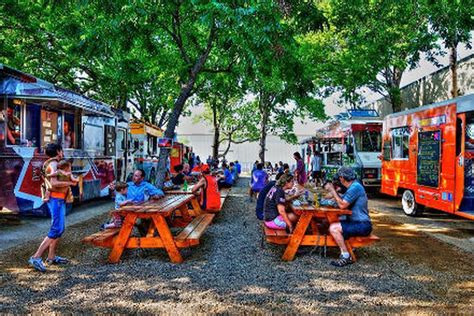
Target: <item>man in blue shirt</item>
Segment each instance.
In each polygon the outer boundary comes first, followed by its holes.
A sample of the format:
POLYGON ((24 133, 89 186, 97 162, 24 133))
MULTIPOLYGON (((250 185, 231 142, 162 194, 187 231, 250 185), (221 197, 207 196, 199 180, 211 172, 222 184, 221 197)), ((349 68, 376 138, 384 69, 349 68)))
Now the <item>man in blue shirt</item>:
POLYGON ((223 174, 218 181, 218 186, 219 190, 223 188, 230 188, 233 184, 233 178, 232 174, 227 165, 227 164, 224 163, 222 164, 223 174))
POLYGON ((160 198, 164 196, 164 192, 148 182, 144 181, 145 173, 142 169, 138 169, 133 173, 132 182, 128 182, 128 186, 127 199, 131 200, 135 203, 141 203, 145 201, 149 198, 155 199, 160 198))
POLYGON ((238 175, 242 174, 241 173, 241 163, 240 165, 239 161, 235 161, 235 167, 236 165, 238 175))
POLYGON ((337 175, 342 185, 348 189, 341 198, 336 192, 332 183, 328 183, 325 187, 333 196, 339 208, 344 209, 351 209, 352 213, 347 219, 337 223, 332 223, 329 228, 330 233, 341 250, 341 255, 338 260, 331 262, 331 264, 340 267, 353 263, 353 259, 348 251, 344 241, 349 238, 355 236, 369 236, 372 230, 372 224, 369 216, 367 195, 363 186, 357 181, 355 172, 349 167, 342 167, 338 170, 337 175))
POLYGON ((232 174, 234 182, 238 179, 238 171, 236 165, 232 162, 228 165, 230 165, 230 170, 232 174))

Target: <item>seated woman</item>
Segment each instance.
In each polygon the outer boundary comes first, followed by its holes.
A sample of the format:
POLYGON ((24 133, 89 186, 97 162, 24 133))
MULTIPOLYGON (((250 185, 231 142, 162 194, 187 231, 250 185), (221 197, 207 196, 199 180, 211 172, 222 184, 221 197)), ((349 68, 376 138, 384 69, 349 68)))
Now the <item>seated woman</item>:
POLYGON ((263 169, 263 165, 262 163, 258 163, 256 167, 256 170, 252 173, 251 184, 249 191, 251 201, 254 195, 254 194, 258 194, 265 186, 268 181, 268 174, 263 169))
POLYGON ((195 194, 199 192, 200 196, 200 205, 203 210, 212 211, 216 211, 220 210, 221 206, 221 196, 218 188, 217 179, 210 174, 210 170, 208 166, 202 168, 202 176, 198 183, 193 186, 192 193, 195 194))
POLYGON ((297 223, 298 217, 294 213, 286 211, 286 205, 285 190, 290 190, 293 186, 293 176, 289 174, 282 174, 278 181, 276 183, 270 190, 266 196, 264 204, 264 222, 267 227, 272 229, 285 230, 287 229, 290 233, 293 231, 294 223, 297 223))

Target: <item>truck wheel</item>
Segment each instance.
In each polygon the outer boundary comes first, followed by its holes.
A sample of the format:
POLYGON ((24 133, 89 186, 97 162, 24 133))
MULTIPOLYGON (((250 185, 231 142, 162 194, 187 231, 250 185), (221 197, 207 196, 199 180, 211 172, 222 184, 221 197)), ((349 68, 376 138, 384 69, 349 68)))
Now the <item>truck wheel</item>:
POLYGON ((405 214, 409 216, 416 216, 421 215, 422 211, 423 211, 424 207, 416 202, 415 197, 412 191, 410 190, 405 190, 402 196, 402 207, 405 214))

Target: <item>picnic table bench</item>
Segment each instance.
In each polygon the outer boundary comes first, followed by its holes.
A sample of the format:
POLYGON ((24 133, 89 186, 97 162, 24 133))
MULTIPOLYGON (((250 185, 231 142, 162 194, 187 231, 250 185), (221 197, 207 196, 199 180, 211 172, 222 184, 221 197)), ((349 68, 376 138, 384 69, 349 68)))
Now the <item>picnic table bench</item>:
MULTIPOLYGON (((283 261, 289 261, 293 260, 300 246, 320 246, 337 247, 336 242, 330 234, 323 234, 318 230, 317 219, 326 219, 331 224, 339 221, 339 216, 352 214, 350 210, 346 210, 328 207, 315 207, 311 205, 303 206, 295 206, 291 205, 290 208, 295 214, 300 216, 292 234, 288 234, 285 230, 277 230, 271 229, 263 225, 265 237, 266 241, 274 244, 287 245, 282 257, 283 261)), ((352 248, 365 247, 381 239, 373 234, 366 237, 352 237, 345 241, 346 246, 354 261, 357 260, 352 248)))
POLYGON ((187 204, 197 197, 191 194, 181 194, 179 195, 168 195, 159 200, 153 201, 149 201, 140 205, 125 206, 115 211, 125 218, 121 228, 113 229, 108 229, 89 236, 83 239, 83 243, 89 243, 95 246, 110 248, 109 262, 114 263, 119 261, 124 249, 141 248, 164 248, 167 252, 172 263, 181 263, 183 259, 178 249, 199 245, 200 238, 212 221, 214 214, 206 214, 200 213, 191 219, 187 204), (189 223, 177 236, 173 236, 168 223, 173 214, 179 211, 184 219, 188 219, 189 223), (146 236, 135 237, 131 234, 132 230, 136 223, 137 219, 147 219, 151 221, 146 236))

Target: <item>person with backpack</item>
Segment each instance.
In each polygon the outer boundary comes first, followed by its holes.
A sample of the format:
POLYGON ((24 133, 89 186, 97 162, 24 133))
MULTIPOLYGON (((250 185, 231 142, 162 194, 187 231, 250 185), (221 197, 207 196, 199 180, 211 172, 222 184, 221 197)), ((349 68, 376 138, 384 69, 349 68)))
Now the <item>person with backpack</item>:
POLYGON ((49 188, 49 199, 47 203, 51 216, 51 227, 48 233, 33 256, 29 258, 28 263, 35 269, 41 272, 45 272, 46 268, 43 262, 42 257, 43 253, 48 249, 48 254, 46 262, 49 264, 64 264, 68 263, 68 259, 56 255, 56 249, 60 238, 64 232, 65 228, 66 198, 69 187, 77 185, 77 182, 69 181, 62 181, 58 180, 57 166, 59 161, 63 159, 64 155, 60 144, 51 143, 46 146, 46 154, 49 158, 43 165, 42 172, 46 188, 49 188))

